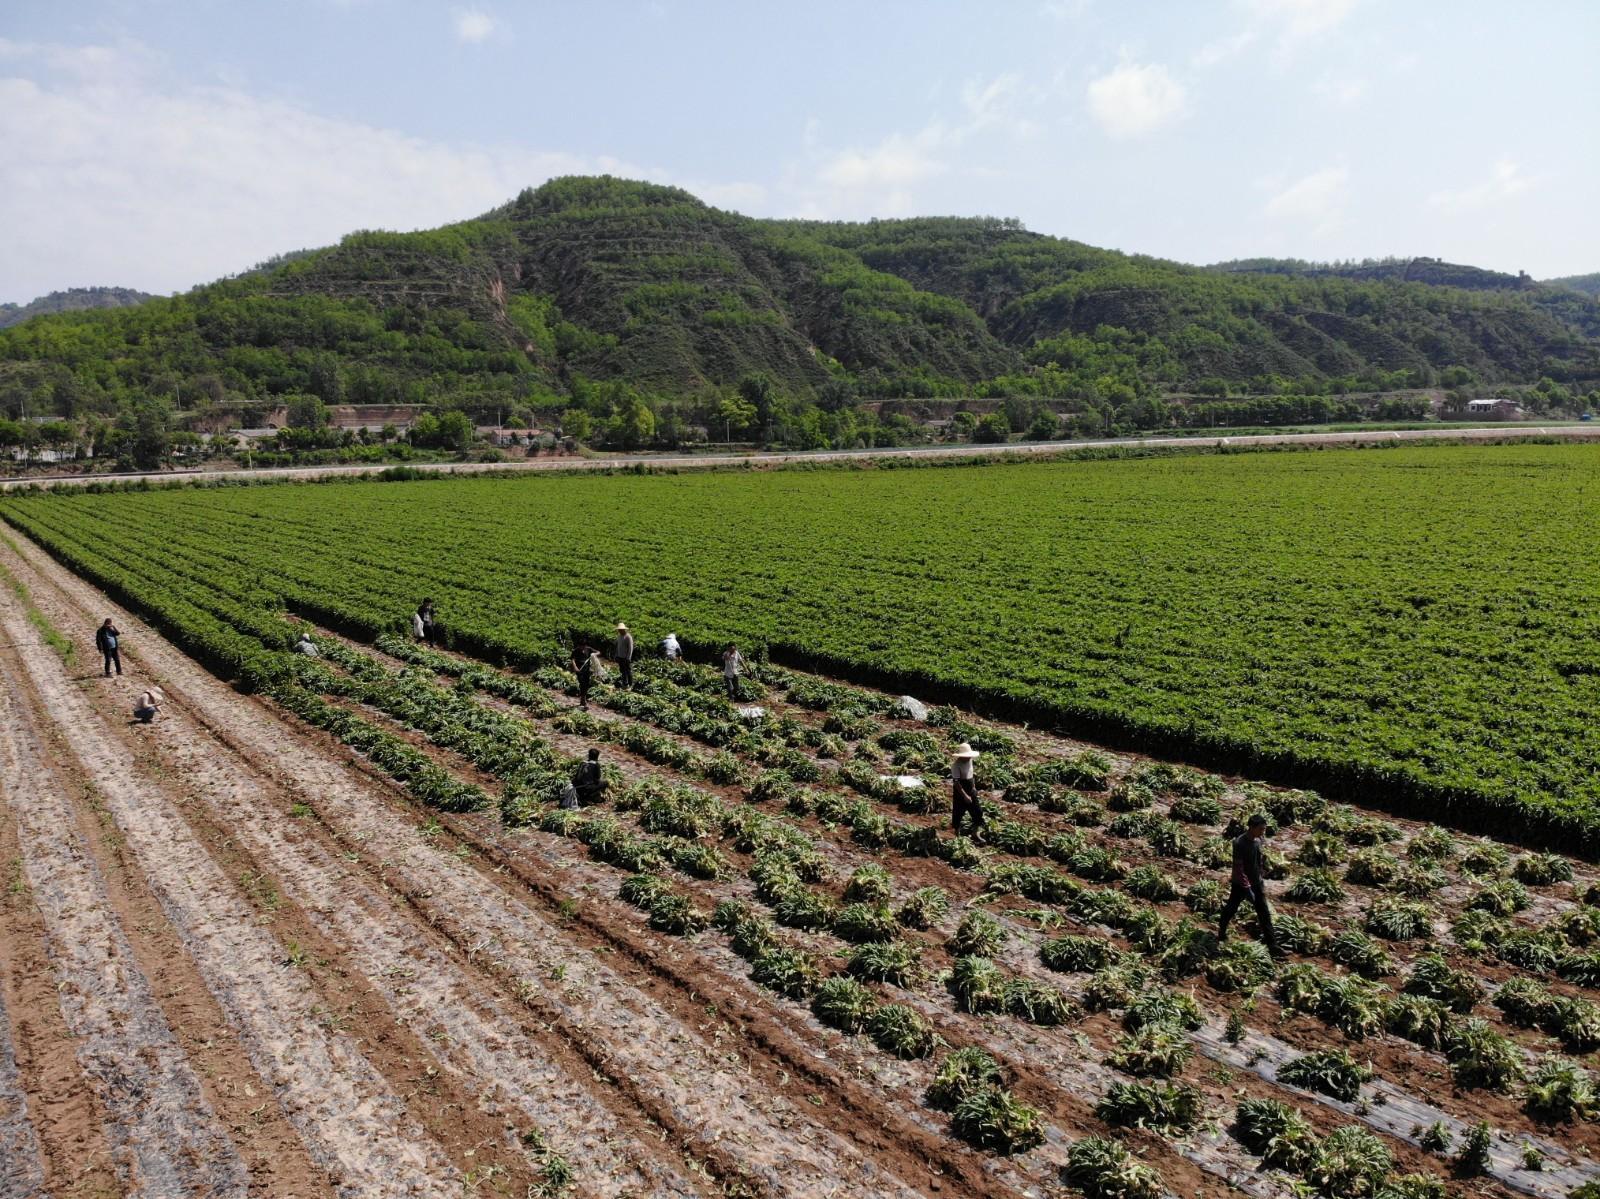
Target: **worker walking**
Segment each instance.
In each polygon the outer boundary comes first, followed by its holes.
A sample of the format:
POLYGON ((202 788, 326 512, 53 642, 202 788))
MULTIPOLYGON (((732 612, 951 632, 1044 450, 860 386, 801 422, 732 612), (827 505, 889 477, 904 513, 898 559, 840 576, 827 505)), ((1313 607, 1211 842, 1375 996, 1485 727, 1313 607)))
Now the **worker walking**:
POLYGON ((722 656, 723 675, 726 692, 729 700, 739 699, 739 677, 746 665, 735 644, 730 642, 726 646, 722 656))
POLYGON ((1232 869, 1230 893, 1220 915, 1218 931, 1218 941, 1225 941, 1229 924, 1243 901, 1248 898, 1254 906, 1260 926, 1262 939, 1274 957, 1283 956, 1276 942, 1269 907, 1266 900, 1263 877, 1263 852, 1261 843, 1267 832, 1266 818, 1259 812, 1249 818, 1246 830, 1232 841, 1232 869))
POLYGON ((589 693, 593 684, 598 664, 596 652, 586 643, 581 642, 574 654, 570 665, 577 678, 581 708, 587 712, 589 693))
POLYGON ((632 664, 634 653, 634 639, 626 624, 620 622, 615 626, 616 636, 613 655, 619 667, 621 686, 631 691, 633 685, 632 664))
POLYGON ((122 674, 119 645, 120 639, 120 632, 114 625, 111 618, 106 618, 96 633, 96 647, 103 657, 105 677, 111 677, 114 665, 117 676, 122 674))
POLYGON ((955 835, 962 836, 963 817, 971 815, 971 835, 974 840, 980 840, 984 825, 982 809, 975 783, 975 760, 981 755, 969 743, 963 742, 957 747, 952 756, 952 822, 955 835))

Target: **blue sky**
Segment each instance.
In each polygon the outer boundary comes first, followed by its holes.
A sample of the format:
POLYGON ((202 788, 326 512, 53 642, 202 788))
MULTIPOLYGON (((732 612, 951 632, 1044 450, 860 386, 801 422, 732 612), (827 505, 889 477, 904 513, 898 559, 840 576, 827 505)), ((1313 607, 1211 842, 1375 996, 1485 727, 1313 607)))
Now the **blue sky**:
POLYGON ((1100 245, 1198 262, 1259 255, 1329 258, 1424 254, 1543 277, 1600 270, 1600 226, 1591 215, 1600 186, 1600 5, 1583 0, 1146 0, 954 0, 763 3, 758 0, 427 3, 422 0, 6 0, 0 25, 0 299, 24 300, 59 287, 112 283, 168 293, 236 271, 280 251, 328 243, 354 228, 424 228, 477 214, 554 174, 606 172, 681 184, 715 205, 757 215, 852 219, 932 213, 1016 216, 1031 228, 1100 245))

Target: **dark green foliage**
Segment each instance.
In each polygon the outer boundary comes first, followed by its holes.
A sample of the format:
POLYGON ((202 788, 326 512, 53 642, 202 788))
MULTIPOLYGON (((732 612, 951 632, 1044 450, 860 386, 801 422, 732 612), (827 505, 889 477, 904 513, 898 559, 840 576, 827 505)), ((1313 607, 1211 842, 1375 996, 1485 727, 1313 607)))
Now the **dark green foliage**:
POLYGON ((1320 1092, 1347 1102, 1352 1102, 1357 1098, 1361 1085, 1372 1077, 1371 1067, 1357 1062, 1344 1049, 1305 1054, 1286 1063, 1277 1070, 1277 1078, 1280 1082, 1320 1092))
POLYGON ((1161 902, 1177 899, 1180 893, 1177 885, 1170 876, 1154 865, 1144 865, 1131 870, 1123 881, 1123 888, 1129 893, 1148 901, 1161 902))
POLYGON ((998 1064, 992 1056, 978 1047, 966 1047, 952 1051, 941 1063, 925 1095, 928 1104, 938 1110, 950 1111, 968 1094, 982 1087, 996 1085, 1001 1082, 1001 1072, 998 1064))
POLYGON ((1088 1199, 1161 1199, 1166 1190, 1163 1180, 1154 1168, 1134 1157, 1121 1142, 1111 1138, 1089 1137, 1074 1142, 1069 1150, 1065 1179, 1088 1199))
POLYGON ((1185 1034, 1168 1025, 1151 1025, 1119 1038, 1105 1060, 1109 1065, 1133 1075, 1169 1078, 1181 1072, 1194 1055, 1193 1045, 1185 1034))
POLYGON ((1503 1091, 1523 1074, 1521 1055, 1514 1043, 1494 1030, 1487 1022, 1477 1018, 1469 1018, 1455 1023, 1446 1040, 1445 1050, 1457 1087, 1503 1091))
POLYGON ((920 951, 914 946, 901 941, 868 943, 858 947, 849 958, 848 969, 855 976, 868 980, 904 985, 909 983, 920 965, 920 951))
POLYGON ((891 941, 899 934, 899 926, 892 911, 886 904, 852 903, 839 910, 833 919, 831 927, 834 933, 845 940, 858 943, 891 941))
POLYGON ((1315 867, 1301 872, 1284 892, 1285 898, 1295 902, 1338 903, 1344 898, 1345 892, 1336 875, 1330 870, 1320 867, 1315 867))
POLYGON ((931 886, 918 889, 910 895, 896 912, 896 920, 906 928, 926 929, 945 915, 949 906, 948 896, 942 887, 931 886))
POLYGON ((1428 1049, 1436 1049, 1444 1044, 1451 1026, 1451 1014, 1448 1008, 1437 1000, 1417 995, 1403 994, 1388 1001, 1383 1009, 1384 1027, 1391 1032, 1428 1049))
POLYGON ((1431 936, 1433 909, 1428 905, 1419 901, 1395 899, 1379 899, 1369 906, 1365 919, 1366 929, 1388 940, 1408 940, 1431 936))
POLYGON ((1456 1158, 1457 1167, 1460 1173, 1467 1176, 1476 1176, 1487 1172, 1490 1165, 1489 1155, 1492 1142, 1491 1128, 1486 1121, 1479 1121, 1469 1127, 1456 1158))
POLYGON ((1238 1101, 1233 1131, 1246 1149, 1262 1158, 1266 1166, 1299 1174, 1310 1165, 1315 1155, 1318 1140, 1311 1125, 1299 1110, 1282 1101, 1264 1098, 1248 1098, 1238 1101))
POLYGON ((1063 993, 1045 984, 1029 978, 1017 977, 1007 981, 1004 992, 1004 1009, 1010 1014, 1033 1024, 1050 1027, 1066 1023, 1081 1016, 1081 1010, 1063 993))
POLYGON ((1512 870, 1514 879, 1529 885, 1547 885, 1557 882, 1571 881, 1573 874, 1571 863, 1565 858, 1553 853, 1535 853, 1519 858, 1514 862, 1512 870))
POLYGON ((866 1021, 866 1031, 879 1048, 895 1057, 907 1060, 928 1057, 940 1042, 929 1021, 919 1013, 908 1007, 898 1004, 886 1004, 878 1007, 866 1021))
POLYGON ((974 955, 957 957, 953 965, 949 985, 958 1007, 965 1011, 979 1014, 1003 1011, 1006 1005, 1008 980, 1005 974, 987 958, 974 955))
POLYGON ((1320 1141, 1311 1162, 1305 1171, 1305 1177, 1326 1199, 1359 1199, 1377 1194, 1394 1165, 1392 1155, 1379 1137, 1364 1127, 1352 1125, 1338 1128, 1320 1141))
POLYGON ((816 961, 802 951, 774 948, 759 954, 752 962, 751 976, 754 981, 790 999, 803 1000, 809 996, 819 982, 819 972, 816 961))
POLYGON ((1593 1120, 1600 1115, 1600 1100, 1589 1072, 1570 1060, 1547 1054, 1533 1067, 1523 1094, 1523 1104, 1531 1116, 1547 1122, 1560 1122, 1574 1120, 1593 1120))
POLYGON ((1456 1014, 1467 1014, 1484 996, 1482 985, 1469 973, 1451 968, 1439 953, 1429 953, 1418 956, 1414 961, 1403 988, 1406 993, 1438 1000, 1456 1014))
POLYGON ((955 933, 948 942, 950 953, 958 955, 990 955, 999 949, 1008 938, 1008 933, 994 916, 980 909, 971 909, 964 915, 955 933))
POLYGON ((1511 879, 1501 879, 1485 886, 1473 895, 1467 905, 1470 910, 1481 910, 1500 916, 1508 916, 1526 908, 1530 901, 1526 888, 1521 883, 1511 879))
POLYGON ((1396 967, 1394 959, 1371 937, 1354 928, 1346 928, 1335 934, 1327 947, 1328 956, 1334 961, 1368 978, 1377 978, 1393 972, 1396 967))
POLYGON ((1114 964, 1124 956, 1103 938, 1074 935, 1064 935, 1044 942, 1040 947, 1039 954, 1041 962, 1050 969, 1063 972, 1093 972, 1114 964))
POLYGON ((1194 1129, 1202 1113, 1202 1101, 1199 1091, 1189 1084, 1120 1082, 1114 1084, 1096 1107, 1096 1115, 1110 1124, 1140 1127, 1171 1135, 1184 1133, 1194 1129))
POLYGON ((967 1092, 957 1103, 952 1114, 951 1129, 957 1136, 978 1148, 1006 1155, 1023 1152, 1036 1147, 1043 1142, 1044 1134, 1041 1118, 1037 1110, 1018 1101, 1005 1089, 995 1086, 981 1086, 967 1092))
POLYGON ((1213 987, 1223 991, 1249 991, 1270 979, 1276 971, 1266 947, 1255 941, 1233 941, 1220 946, 1206 966, 1206 979, 1213 987))
POLYGON ((862 1031, 877 1008, 877 1002, 871 991, 853 979, 845 977, 832 977, 818 984, 811 1001, 812 1010, 822 1022, 843 1031, 854 1033, 862 1031))

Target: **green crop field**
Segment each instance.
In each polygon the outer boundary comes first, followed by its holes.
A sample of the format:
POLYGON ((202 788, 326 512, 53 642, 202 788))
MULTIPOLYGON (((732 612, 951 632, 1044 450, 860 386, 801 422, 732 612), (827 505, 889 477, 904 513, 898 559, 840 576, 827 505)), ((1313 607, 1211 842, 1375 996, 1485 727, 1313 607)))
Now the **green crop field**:
POLYGON ((1496 446, 1181 457, 960 467, 592 477, 533 477, 12 496, 0 500, 0 516, 233 670, 247 673, 252 628, 280 638, 285 625, 254 619, 284 608, 365 637, 399 627, 424 594, 435 598, 449 639, 468 652, 528 667, 552 660, 572 628, 598 634, 625 618, 646 647, 670 629, 702 654, 729 637, 791 663, 1079 729, 1134 746, 1341 789, 1364 802, 1596 853, 1600 698, 1600 537, 1594 522, 1600 447, 1496 446))

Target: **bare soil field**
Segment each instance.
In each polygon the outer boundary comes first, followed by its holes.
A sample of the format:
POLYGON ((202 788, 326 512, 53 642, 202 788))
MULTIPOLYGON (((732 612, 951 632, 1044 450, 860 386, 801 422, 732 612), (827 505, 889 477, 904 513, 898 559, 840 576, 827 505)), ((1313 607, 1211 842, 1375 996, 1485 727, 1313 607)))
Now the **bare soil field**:
MULTIPOLYGON (((1600 1174, 1594 1109, 1555 1120, 1514 1080, 1557 1052, 1589 1065, 1600 1030, 1584 1024, 1594 989, 1544 966, 1537 981, 1568 1021, 1526 1019, 1491 997, 1528 970, 1468 942, 1461 922, 1505 899, 1498 944, 1534 944, 1552 926, 1581 946, 1596 869, 1570 861, 1514 898, 1510 862, 1477 874, 1459 867, 1487 844, 1357 808, 1295 820, 1293 797, 1268 844, 1282 858, 1269 889, 1290 943, 1289 962, 1244 982, 1203 955, 1187 967, 1178 949, 1215 923, 1206 886, 1228 872, 1194 847, 1272 791, 1214 775, 1189 799, 1145 758, 1104 752, 1109 777, 1094 788, 992 786, 989 843, 937 843, 949 803, 933 762, 900 753, 933 730, 873 696, 803 704, 795 682, 770 681, 759 697, 761 728, 783 728, 789 757, 761 762, 660 722, 623 692, 600 687, 589 715, 557 684, 529 704, 473 685, 450 654, 418 659, 315 630, 329 672, 322 700, 387 732, 493 802, 474 811, 425 807, 392 771, 267 699, 238 693, 30 544, 0 548, 0 565, 28 594, 0 587, 0 1196, 957 1196, 1323 1194, 1562 1196, 1600 1174), (599 746, 613 775, 606 803, 576 814, 529 806, 481 746, 495 728, 572 757, 599 746), (1382 1002, 1431 994, 1418 981, 1435 951, 1500 1055, 1487 1083, 1450 1037, 1409 1034, 1382 1002), (1238 1129, 1241 1101, 1287 1102, 1324 1145, 1362 1129, 1390 1158, 1384 1170, 1337 1173, 1331 1150, 1296 1167, 1238 1129), (952 1049, 982 1049, 998 1063, 988 1119, 1017 1119, 1015 1144, 929 1097, 952 1049), (824 978, 858 977, 875 1013, 895 1005, 916 1047, 824 1003, 820 978, 775 984, 763 967, 777 947, 824 978), (1119 1120, 1109 1099, 1169 1074, 1197 1109, 1169 1126, 1119 1120), (1333 1050, 1371 1070, 1354 1093, 1337 1095, 1278 1073, 1297 1059, 1333 1050), (1083 1167, 1083 1144, 1105 1136, 1160 1177, 1118 1192, 1083 1167), (105 679, 83 649, 104 616, 123 629, 125 675, 105 679), (1106 999, 1115 972, 1192 1015, 1141 1024, 1138 999, 1106 999), (595 848, 602 838, 683 856, 631 871, 595 848), (1286 981, 1303 965, 1319 969, 1338 993, 1309 1001, 1286 981), (1410 936, 1350 937, 1406 901, 1410 936), (156 683, 170 701, 152 725, 131 720, 134 696, 156 683), (1162 850, 1155 824, 1121 821, 1119 811, 1189 828, 1188 849, 1162 850), (66 663, 29 618, 28 604, 82 647, 66 663), (1317 868, 1340 885, 1290 902, 1291 881, 1317 868), (805 874, 775 889, 771 847, 781 843, 805 874), (640 878, 665 879, 679 906, 640 902, 640 878), (432 721, 387 698, 404 688, 450 716, 432 721), (905 969, 872 968, 867 948, 904 946, 905 969), (1129 1066, 1165 1036, 1173 1070, 1129 1066), (1490 1142, 1474 1163, 1454 1156, 1481 1120, 1490 1142), (879 785, 837 767, 845 740, 879 785), (900 773, 925 778, 926 804, 887 781, 900 773), (1416 876, 1399 891, 1369 848, 1416 876), (661 812, 706 825, 663 836, 661 812), (1091 881, 1123 900, 1090 901, 1091 881)), ((1007 745, 1019 776, 1095 747, 962 713, 963 728, 1007 745)), ((700 696, 688 671, 651 678, 644 695, 700 696)))

